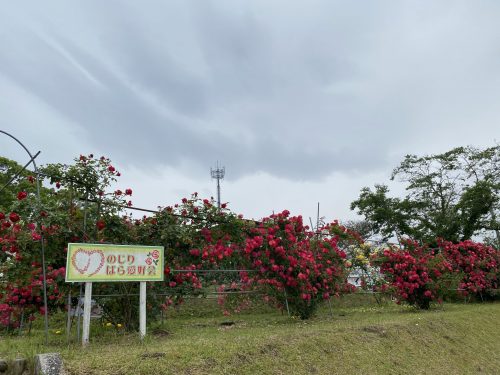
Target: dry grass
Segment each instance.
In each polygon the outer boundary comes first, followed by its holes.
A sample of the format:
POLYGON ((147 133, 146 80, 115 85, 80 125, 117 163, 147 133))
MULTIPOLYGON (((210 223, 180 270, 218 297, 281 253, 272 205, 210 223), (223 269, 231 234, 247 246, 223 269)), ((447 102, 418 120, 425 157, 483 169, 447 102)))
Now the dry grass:
POLYGON ((96 334, 89 348, 83 349, 77 344, 66 345, 64 337, 52 335, 50 348, 42 347, 40 336, 3 338, 0 344, 0 353, 12 357, 18 354, 30 356, 36 352, 61 352, 70 374, 319 374, 500 374, 500 303, 485 304, 448 304, 430 311, 418 312, 408 308, 391 305, 380 306, 367 304, 350 307, 337 304, 331 317, 327 308, 319 312, 317 318, 304 322, 275 312, 255 313, 227 318, 207 311, 208 317, 194 316, 203 314, 198 307, 195 315, 189 307, 166 320, 164 326, 153 329, 143 344, 134 335, 125 335, 110 331, 96 334), (232 320, 234 324, 220 324, 232 320))

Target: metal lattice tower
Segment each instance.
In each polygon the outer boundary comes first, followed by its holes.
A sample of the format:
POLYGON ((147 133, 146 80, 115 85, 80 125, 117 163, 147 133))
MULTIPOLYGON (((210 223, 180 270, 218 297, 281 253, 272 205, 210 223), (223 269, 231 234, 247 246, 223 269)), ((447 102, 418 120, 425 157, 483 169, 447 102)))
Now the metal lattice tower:
POLYGON ((216 169, 210 169, 212 178, 217 180, 217 200, 218 208, 220 209, 221 204, 220 193, 220 181, 224 178, 225 174, 225 167, 219 168, 218 161, 216 169))

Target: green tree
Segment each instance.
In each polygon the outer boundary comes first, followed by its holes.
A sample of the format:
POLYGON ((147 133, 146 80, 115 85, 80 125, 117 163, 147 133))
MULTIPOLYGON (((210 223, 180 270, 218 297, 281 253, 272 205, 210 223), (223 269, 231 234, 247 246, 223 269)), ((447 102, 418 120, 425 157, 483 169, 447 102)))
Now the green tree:
POLYGON ((438 237, 453 241, 459 241, 469 239, 475 235, 494 233, 498 247, 500 224, 498 220, 500 205, 500 145, 484 149, 480 149, 470 146, 456 148, 441 154, 423 156, 407 155, 398 167, 394 169, 390 180, 398 180, 406 184, 407 195, 403 198, 389 197, 389 188, 385 185, 376 185, 374 191, 366 187, 362 189, 359 198, 351 203, 351 208, 364 216, 377 232, 385 238, 395 236, 399 238, 406 236, 425 242, 433 242, 438 237))
POLYGON ((0 211, 8 211, 12 205, 17 200, 16 196, 19 191, 28 190, 30 189, 30 183, 27 179, 31 174, 27 169, 23 170, 23 167, 16 162, 7 158, 0 156, 0 211))

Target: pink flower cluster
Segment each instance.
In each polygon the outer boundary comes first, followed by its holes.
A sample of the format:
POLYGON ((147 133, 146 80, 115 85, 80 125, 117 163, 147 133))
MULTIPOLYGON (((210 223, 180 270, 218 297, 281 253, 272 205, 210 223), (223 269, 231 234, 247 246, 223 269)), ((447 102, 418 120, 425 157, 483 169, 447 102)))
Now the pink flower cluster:
POLYGON ((499 288, 500 280, 500 251, 493 248, 493 247, 471 241, 464 241, 456 244, 445 241, 439 241, 439 247, 452 266, 454 271, 462 275, 459 286, 464 295, 473 294, 480 295, 499 288))
POLYGON ((436 254, 424 246, 420 246, 417 242, 407 241, 404 249, 396 248, 390 248, 383 251, 383 255, 376 257, 372 259, 373 264, 380 266, 380 272, 382 273, 394 292, 398 302, 404 301, 411 305, 424 309, 428 309, 432 301, 439 300, 441 289, 439 281, 443 273, 451 271, 451 265, 442 255, 436 254))

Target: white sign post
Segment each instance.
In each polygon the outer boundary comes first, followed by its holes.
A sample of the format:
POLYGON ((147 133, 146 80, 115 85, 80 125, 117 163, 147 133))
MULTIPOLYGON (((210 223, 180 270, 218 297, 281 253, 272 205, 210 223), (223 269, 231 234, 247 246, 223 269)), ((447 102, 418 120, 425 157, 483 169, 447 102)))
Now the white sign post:
POLYGON ((144 338, 146 334, 146 281, 163 281, 164 255, 164 248, 160 246, 145 246, 75 243, 69 243, 68 248, 66 274, 66 282, 85 282, 82 345, 87 346, 89 341, 92 293, 92 282, 101 282, 132 281, 140 282, 139 310, 140 314, 140 338, 144 338))
POLYGON ((139 311, 140 329, 140 336, 141 340, 145 338, 146 332, 146 282, 140 282, 140 307, 139 311))
POLYGON ((82 345, 84 346, 88 345, 89 341, 90 324, 91 312, 91 306, 92 286, 92 282, 86 282, 85 285, 84 307, 83 316, 83 324, 82 341, 82 345))

